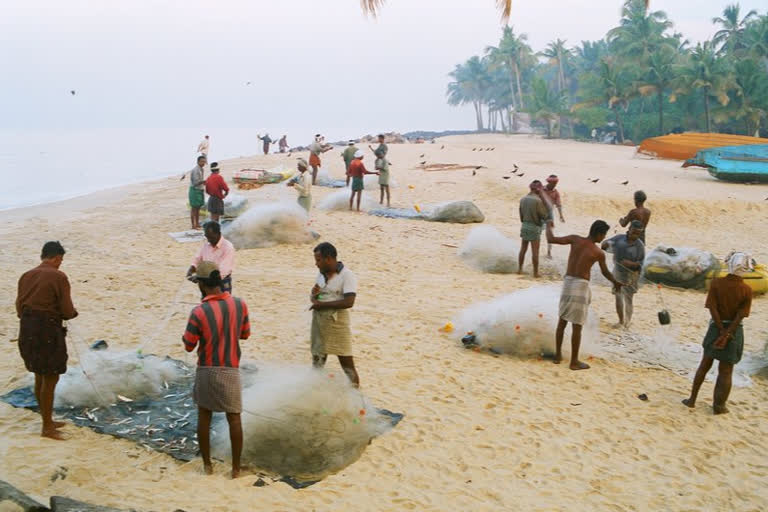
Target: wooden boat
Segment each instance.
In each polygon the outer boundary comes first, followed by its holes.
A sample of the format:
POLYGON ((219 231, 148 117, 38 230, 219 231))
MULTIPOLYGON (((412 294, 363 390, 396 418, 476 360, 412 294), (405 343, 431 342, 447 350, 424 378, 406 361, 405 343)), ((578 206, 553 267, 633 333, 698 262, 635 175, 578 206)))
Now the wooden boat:
POLYGON ((694 158, 698 151, 712 148, 760 144, 768 144, 768 139, 747 136, 712 133, 682 133, 644 139, 638 148, 638 153, 658 158, 685 160, 694 158))
POLYGON ((752 182, 768 183, 768 144, 754 144, 750 145, 718 147, 698 151, 694 158, 687 159, 683 166, 697 166, 706 168, 711 175, 720 180, 745 183, 752 182))

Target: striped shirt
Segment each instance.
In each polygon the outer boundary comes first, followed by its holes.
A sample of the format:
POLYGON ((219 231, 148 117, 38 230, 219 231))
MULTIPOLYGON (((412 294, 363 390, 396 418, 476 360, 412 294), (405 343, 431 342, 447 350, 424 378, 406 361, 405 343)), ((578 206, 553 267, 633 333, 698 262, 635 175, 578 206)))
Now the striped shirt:
POLYGON ((191 312, 185 332, 182 338, 187 351, 192 352, 199 343, 198 352, 198 366, 238 368, 241 352, 238 339, 248 339, 250 335, 250 328, 247 305, 241 299, 233 297, 227 291, 217 295, 210 295, 204 298, 202 303, 194 308, 191 312))

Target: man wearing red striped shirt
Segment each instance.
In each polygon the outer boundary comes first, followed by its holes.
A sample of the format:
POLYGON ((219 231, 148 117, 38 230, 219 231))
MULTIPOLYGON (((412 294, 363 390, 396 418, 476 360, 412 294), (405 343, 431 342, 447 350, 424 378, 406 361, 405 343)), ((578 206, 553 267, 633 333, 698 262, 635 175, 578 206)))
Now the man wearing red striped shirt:
POLYGON ((221 276, 217 264, 204 260, 197 266, 194 278, 204 296, 203 302, 192 310, 182 339, 186 350, 191 353, 197 346, 198 360, 193 395, 198 407, 198 440, 206 474, 213 474, 210 456, 210 425, 213 412, 225 412, 229 426, 232 456, 232 479, 239 476, 243 438, 240 414, 242 410, 242 387, 240 379, 239 362, 241 352, 238 340, 250 338, 250 329, 247 304, 243 301, 221 290, 221 276))

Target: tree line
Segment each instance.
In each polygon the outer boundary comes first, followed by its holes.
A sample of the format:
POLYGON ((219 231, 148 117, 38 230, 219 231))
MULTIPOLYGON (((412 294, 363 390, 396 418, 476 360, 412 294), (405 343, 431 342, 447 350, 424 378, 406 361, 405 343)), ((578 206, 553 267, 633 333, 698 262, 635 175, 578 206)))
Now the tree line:
POLYGON ((549 137, 590 138, 595 130, 613 132, 619 143, 675 132, 696 131, 768 136, 768 15, 753 10, 743 14, 739 4, 727 5, 719 17, 713 18, 714 33, 711 39, 694 45, 677 32, 664 11, 646 11, 645 0, 625 0, 619 25, 611 29, 599 41, 584 41, 572 48, 565 40, 555 39, 542 51, 534 52, 528 43, 526 34, 517 34, 512 27, 505 27, 497 46, 488 46, 482 56, 473 56, 450 72, 446 98, 450 105, 473 105, 478 130, 513 132, 518 129, 519 113, 528 113, 534 125, 543 128, 549 137))

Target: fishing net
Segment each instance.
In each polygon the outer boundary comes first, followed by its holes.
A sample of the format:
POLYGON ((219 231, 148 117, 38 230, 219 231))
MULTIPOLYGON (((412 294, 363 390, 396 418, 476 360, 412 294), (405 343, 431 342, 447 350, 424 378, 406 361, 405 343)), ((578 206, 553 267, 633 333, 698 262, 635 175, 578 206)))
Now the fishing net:
MULTIPOLYGON (((515 355, 521 357, 534 357, 554 353, 555 331, 559 317, 559 304, 560 288, 553 286, 537 286, 505 295, 490 301, 472 304, 461 312, 454 322, 456 337, 461 339, 467 348, 485 349, 495 353, 515 355)), ((589 345, 598 338, 597 320, 592 313, 582 330, 582 352, 589 351, 589 345)), ((570 344, 565 342, 566 351, 570 344)))
POLYGON ((704 289, 706 285, 707 273, 720 270, 720 262, 712 253, 694 248, 675 248, 659 245, 647 255, 644 264, 644 277, 650 281, 670 286, 691 289, 704 289))
POLYGON ((427 216, 427 220, 434 222, 463 223, 480 223, 485 220, 485 216, 473 202, 469 201, 453 201, 436 205, 427 216))
MULTIPOLYGON (((318 209, 328 211, 345 211, 349 209, 349 201, 351 193, 350 189, 344 188, 345 189, 330 193, 318 202, 317 207, 318 209)), ((363 192, 361 198, 361 210, 367 211, 376 205, 375 201, 367 192, 363 192)), ((356 198, 354 206, 356 207, 356 198)))
MULTIPOLYGON (((248 199, 244 196, 237 194, 229 194, 224 199, 224 212, 222 217, 229 218, 237 217, 246 211, 248 207, 248 199)), ((201 211, 204 215, 208 214, 206 202, 201 209, 201 211)))
POLYGON ((259 204, 253 206, 235 220, 223 230, 224 237, 232 242, 236 249, 245 249, 266 247, 283 244, 309 243, 315 238, 312 233, 307 227, 308 219, 306 211, 296 203, 292 201, 259 204))
POLYGON ((464 260, 471 267, 482 272, 506 274, 513 273, 518 270, 518 260, 519 246, 516 241, 506 237, 493 226, 477 226, 472 229, 458 251, 458 256, 464 260))

